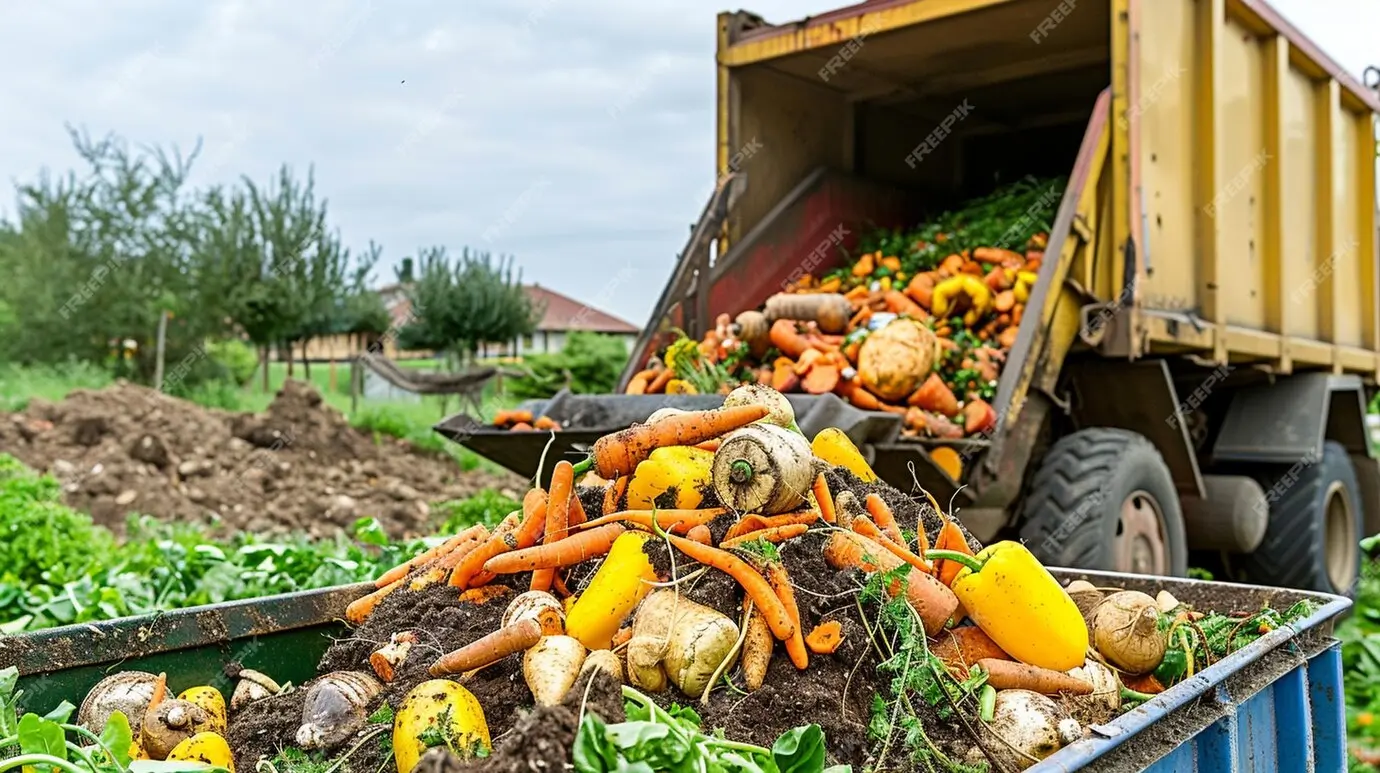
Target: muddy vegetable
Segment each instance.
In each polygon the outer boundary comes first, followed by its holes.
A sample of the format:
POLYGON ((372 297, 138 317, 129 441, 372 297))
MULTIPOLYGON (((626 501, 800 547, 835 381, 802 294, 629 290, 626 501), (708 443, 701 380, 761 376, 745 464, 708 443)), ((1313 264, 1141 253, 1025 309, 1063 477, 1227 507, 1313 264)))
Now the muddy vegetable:
POLYGON ((543 591, 527 591, 514 598, 505 611, 500 624, 502 628, 525 619, 535 620, 541 627, 543 635, 550 636, 563 635, 565 631, 565 614, 561 603, 553 594, 543 591))
POLYGON ((338 747, 360 730, 366 724, 368 703, 382 690, 382 685, 372 675, 356 671, 342 671, 330 673, 314 681, 307 690, 302 711, 302 722, 296 734, 297 744, 304 749, 332 749, 338 747))
POLYGON ((180 743, 202 732, 214 732, 214 722, 210 714, 198 705, 179 699, 170 699, 150 706, 142 721, 141 744, 152 760, 163 760, 180 743))
POLYGON ((88 692, 78 711, 77 724, 93 732, 100 733, 112 713, 119 711, 125 714, 133 728, 140 728, 147 707, 154 694, 157 676, 143 671, 127 671, 114 674, 102 680, 88 692))
POLYGON ((1089 657, 1083 666, 1070 670, 1069 675, 1091 684, 1094 690, 1087 695, 1068 698, 1068 706, 1076 718, 1085 725, 1100 724, 1109 721, 1119 713, 1121 706, 1121 684, 1116 674, 1106 665, 1089 657))
POLYGON ((446 679, 432 679, 419 684, 408 693, 394 716, 392 742, 398 773, 411 773, 424 752, 436 739, 430 736, 438 736, 445 746, 463 757, 468 757, 491 748, 491 740, 484 712, 477 698, 460 684, 446 679))
POLYGON ((201 732, 182 741, 168 753, 166 760, 171 761, 197 762, 216 767, 225 768, 231 773, 235 771, 233 755, 224 737, 220 734, 213 732, 201 732))
POLYGON ((226 703, 222 694, 215 687, 205 686, 197 686, 185 690, 178 696, 178 700, 183 700, 196 705, 206 711, 210 718, 212 732, 223 735, 227 727, 227 718, 226 703))
POLYGON ((715 491, 723 505, 737 511, 772 515, 793 511, 802 505, 813 481, 812 452, 808 441, 801 435, 774 425, 758 424, 735 431, 725 439, 714 457, 712 478, 715 491))
POLYGON ((768 386, 752 383, 737 387, 724 397, 724 406, 759 405, 767 408, 769 412, 759 423, 772 424, 787 429, 799 431, 793 409, 788 399, 780 392, 768 386))
POLYGON ((370 655, 370 664, 378 678, 386 683, 393 681, 397 670, 406 659, 416 641, 416 636, 410 632, 393 633, 388 643, 370 655))
POLYGON ((534 646, 526 651, 523 658, 523 676, 538 706, 553 706, 559 704, 576 680, 587 654, 586 648, 576 639, 563 635, 545 636, 534 646))
POLYGON ((691 698, 699 698, 708 686, 711 677, 728 656, 738 638, 739 630, 734 621, 716 610, 689 600, 668 589, 654 592, 640 606, 634 619, 633 636, 628 645, 628 670, 634 685, 654 691, 664 690, 667 680, 691 698))
POLYGON ((587 654, 579 670, 579 676, 583 676, 588 673, 595 670, 602 671, 610 676, 616 683, 624 683, 624 670, 620 658, 611 650, 593 650, 587 654))
POLYGON ((1097 651, 1113 665, 1131 674, 1142 674, 1155 670, 1163 660, 1167 646, 1167 637, 1159 628, 1159 608, 1154 598, 1137 591, 1120 591, 1110 595, 1099 604, 1093 616, 1092 637, 1097 651))
POLYGON ((238 673, 238 680, 230 701, 230 708, 232 712, 238 712, 252 703, 281 693, 283 689, 275 680, 260 672, 249 669, 240 669, 238 673))
MULTIPOLYGON (((1081 727, 1077 721, 1063 713, 1056 702, 1049 697, 1025 690, 997 690, 992 721, 981 726, 999 738, 1001 742, 987 745, 998 758, 997 763, 1008 769, 1025 770, 1081 736, 1081 727)), ((970 755, 970 762, 983 761, 981 751, 974 749, 976 756, 970 755)))

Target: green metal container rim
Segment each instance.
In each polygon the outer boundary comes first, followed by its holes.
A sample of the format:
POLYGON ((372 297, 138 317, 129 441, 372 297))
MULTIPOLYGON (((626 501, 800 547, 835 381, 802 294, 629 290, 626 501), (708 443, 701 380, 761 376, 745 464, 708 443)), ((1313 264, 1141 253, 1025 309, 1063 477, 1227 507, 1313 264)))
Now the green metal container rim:
POLYGON ((375 589, 373 583, 362 583, 296 592, 47 629, 11 636, 0 636, 0 668, 17 666, 21 677, 107 663, 136 656, 144 656, 218 644, 316 626, 341 619, 347 604, 375 589))

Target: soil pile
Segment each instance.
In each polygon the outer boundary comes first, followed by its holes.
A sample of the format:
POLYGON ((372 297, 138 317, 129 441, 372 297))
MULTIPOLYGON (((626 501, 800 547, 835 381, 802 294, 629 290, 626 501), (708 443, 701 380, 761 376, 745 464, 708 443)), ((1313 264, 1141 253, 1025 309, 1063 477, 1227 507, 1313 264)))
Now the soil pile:
POLYGON ((218 519, 229 529, 271 534, 302 532, 327 538, 365 515, 377 518, 392 537, 427 534, 431 503, 469 496, 483 487, 499 488, 514 496, 524 485, 516 476, 462 471, 449 456, 417 449, 408 443, 356 430, 307 383, 289 380, 263 414, 235 413, 206 408, 139 386, 122 383, 100 390, 77 390, 58 403, 34 399, 24 412, 0 416, 0 448, 36 469, 51 472, 61 483, 67 504, 91 514, 98 523, 120 530, 129 512, 140 512, 166 520, 202 522, 218 519))
MULTIPOLYGON (((865 577, 859 572, 836 572, 822 558, 827 533, 816 529, 779 545, 781 561, 791 575, 804 626, 835 619, 843 625, 843 644, 831 655, 811 655, 809 669, 800 672, 778 647, 763 686, 753 693, 717 688, 704 705, 673 689, 651 696, 661 704, 692 704, 708 729, 722 729, 728 738, 769 747, 779 734, 792 727, 812 723, 822 726, 831 762, 854 764, 856 770, 873 761, 876 744, 868 732, 875 700, 893 676, 881 672, 883 642, 879 641, 875 604, 859 600, 865 577)), ((410 689, 429 678, 428 667, 436 658, 497 629, 507 603, 530 583, 530 574, 517 574, 501 580, 511 590, 482 604, 458 602, 456 589, 441 584, 416 592, 405 586, 385 597, 363 624, 335 642, 322 659, 317 673, 345 670, 371 672, 368 656, 398 632, 411 631, 419 640, 391 683, 367 707, 372 714, 385 703, 396 709, 410 689)), ((482 704, 495 749, 491 757, 466 764, 439 751, 420 762, 417 769, 431 772, 560 770, 571 758, 582 703, 611 723, 623 719, 620 694, 617 684, 575 685, 563 706, 535 709, 521 673, 521 658, 512 655, 463 682, 482 704)), ((229 740, 239 769, 250 770, 261 757, 272 758, 291 745, 301 718, 301 690, 254 705, 232 720, 229 740)), ((933 541, 943 521, 928 505, 882 483, 867 484, 838 467, 827 474, 832 492, 852 491, 859 502, 872 492, 882 496, 905 529, 922 528, 933 541)), ((732 577, 712 568, 677 586, 686 597, 738 619, 742 608, 742 591, 732 577)), ((973 743, 953 721, 926 716, 930 741, 949 755, 959 759, 973 743)), ((342 768, 350 773, 374 773, 386 765, 387 743, 367 743, 350 753, 342 768)), ((600 563, 595 559, 571 568, 566 577, 571 592, 579 593, 600 563)), ((655 567, 669 574, 670 559, 664 543, 653 540, 646 548, 655 567)), ((601 489, 581 488, 578 493, 589 512, 598 512, 601 489)), ((684 578, 701 567, 678 553, 675 575, 684 578)), ((887 759, 889 769, 908 769, 902 750, 887 759)), ((724 515, 710 526, 718 536, 733 516, 724 515)), ((743 683, 736 667, 729 675, 738 686, 743 683)))

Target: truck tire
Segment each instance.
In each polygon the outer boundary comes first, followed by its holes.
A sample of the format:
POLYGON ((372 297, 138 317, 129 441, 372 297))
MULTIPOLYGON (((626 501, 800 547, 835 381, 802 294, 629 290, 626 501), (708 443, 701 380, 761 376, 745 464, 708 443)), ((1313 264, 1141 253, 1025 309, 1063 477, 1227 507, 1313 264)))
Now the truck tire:
POLYGON ((1271 502, 1265 538, 1253 553, 1224 555, 1229 576, 1236 581, 1347 595, 1351 593, 1360 569, 1360 541, 1363 537, 1358 478, 1344 446, 1329 440, 1324 445, 1322 458, 1315 464, 1298 464, 1262 477, 1260 482, 1271 502))
POLYGON ((1121 429, 1088 428, 1059 439, 1047 452, 1033 478, 1022 508, 1021 536, 1028 548, 1047 565, 1165 576, 1184 576, 1187 572, 1187 542, 1178 496, 1170 471, 1155 447, 1140 434, 1121 429))

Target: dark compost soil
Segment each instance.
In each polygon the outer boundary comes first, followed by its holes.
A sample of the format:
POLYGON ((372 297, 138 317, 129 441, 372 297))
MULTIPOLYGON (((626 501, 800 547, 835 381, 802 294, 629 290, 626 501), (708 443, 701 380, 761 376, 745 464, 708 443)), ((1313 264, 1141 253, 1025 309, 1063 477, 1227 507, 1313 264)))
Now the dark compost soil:
MULTIPOLYGON (((889 678, 877 670, 881 659, 868 629, 874 622, 857 597, 864 581, 860 573, 834 571, 823 559, 824 533, 815 530, 779 546, 781 558, 794 583, 804 629, 830 619, 843 623, 843 643, 833 655, 812 655, 808 670, 798 671, 778 646, 763 687, 746 694, 736 669, 729 674, 735 689, 716 688, 706 703, 693 703, 707 730, 721 729, 728 738, 768 747, 785 729, 814 722, 824 729, 830 763, 849 763, 859 769, 871 762, 874 745, 867 732, 874 699, 889 678)), ((520 658, 514 656, 480 672, 464 684, 481 702, 496 749, 489 758, 467 763, 435 749, 417 767, 427 773, 560 770, 570 759, 582 704, 611 723, 622 720, 622 696, 613 680, 575 687, 563 706, 535 709, 521 675, 520 658)), ((385 703, 396 709, 409 690, 430 677, 427 668, 437 657, 496 629, 512 593, 480 605, 458 603, 456 590, 441 584, 416 593, 404 588, 386 597, 364 624, 335 642, 320 661, 319 674, 339 670, 369 670, 368 656, 397 632, 413 631, 420 639, 394 679, 368 707, 370 714, 385 703)), ((239 769, 252 770, 258 758, 272 757, 291 744, 300 720, 300 691, 257 704, 234 719, 229 736, 239 769)), ((922 527, 932 542, 942 522, 930 506, 882 484, 866 484, 844 470, 833 470, 827 476, 833 494, 850 491, 860 504, 868 493, 878 493, 893 510, 902 529, 922 527)), ((686 597, 740 619, 743 592, 729 575, 712 569, 677 587, 686 597)), ((342 769, 351 773, 389 772, 386 732, 378 743, 365 743, 352 753, 342 769)), ((959 759, 970 744, 953 723, 935 718, 925 723, 932 742, 959 759)), ((599 564, 593 560, 566 573, 571 592, 580 592, 599 564)), ((671 561, 663 542, 651 541, 647 549, 654 566, 669 577, 671 561)), ((580 501, 591 516, 602 512, 603 489, 579 488, 580 501)), ((674 575, 683 577, 701 568, 678 553, 674 575)), ((652 696, 661 704, 690 701, 673 690, 652 696)), ((734 517, 725 515, 710 526, 718 539, 734 517)), ((529 575, 508 577, 509 588, 526 589, 529 575)), ((898 753, 887 758, 888 770, 902 763, 898 753)))

